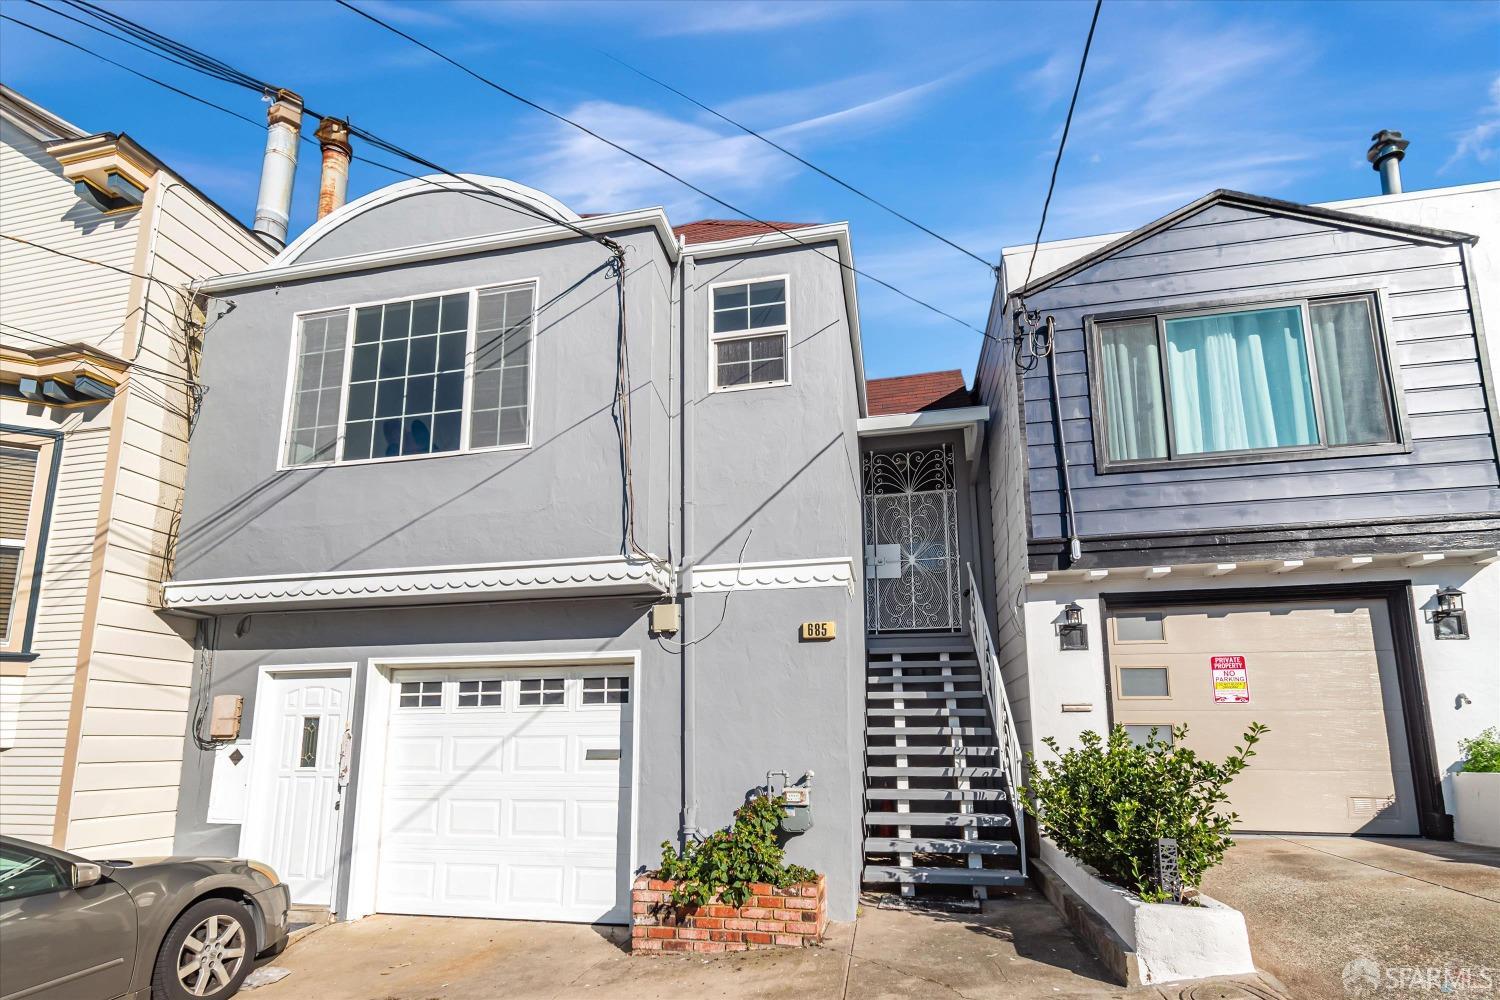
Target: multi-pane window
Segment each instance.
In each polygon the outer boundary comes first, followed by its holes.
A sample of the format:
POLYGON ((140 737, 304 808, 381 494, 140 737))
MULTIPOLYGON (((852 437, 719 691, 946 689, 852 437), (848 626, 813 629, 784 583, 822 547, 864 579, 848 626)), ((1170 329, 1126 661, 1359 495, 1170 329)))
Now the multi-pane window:
POLYGON ((612 677, 584 677, 582 689, 582 705, 621 704, 629 703, 629 678, 625 676, 614 676, 612 677))
POLYGON ((29 551, 28 540, 38 469, 38 450, 23 448, 2 448, 0 452, 0 643, 10 643, 13 631, 20 631, 19 613, 25 596, 18 593, 23 568, 29 551))
POLYGON ((712 290, 712 333, 715 355, 715 387, 720 389, 784 383, 788 380, 788 344, 787 279, 777 278, 716 286, 712 290))
POLYGON ((525 678, 520 681, 519 704, 524 707, 534 707, 548 705, 563 705, 565 698, 565 681, 561 678, 525 678))
POLYGON ((476 448, 524 444, 528 437, 528 410, 530 357, 533 329, 533 288, 485 289, 478 294, 473 384, 470 403, 472 414, 469 435, 469 447, 476 448))
POLYGON ((1097 324, 1096 342, 1101 436, 1110 463, 1158 462, 1293 450, 1308 451, 1397 443, 1395 402, 1371 297, 1363 296, 1292 302, 1231 311, 1136 317, 1097 324))
POLYGON ((399 706, 403 708, 425 708, 442 707, 442 681, 427 681, 401 682, 399 692, 399 706))
POLYGON ((467 345, 469 295, 462 293, 355 309, 354 345, 350 361, 348 409, 342 458, 346 461, 454 451, 460 448, 467 345))
POLYGON ((525 446, 530 440, 530 375, 536 290, 529 284, 466 291, 306 315, 299 322, 285 456, 286 466, 377 460, 487 448, 525 446))
POLYGON ((305 317, 301 320, 294 363, 297 375, 291 405, 290 432, 286 447, 286 465, 297 465, 330 461, 334 458, 338 439, 348 316, 344 310, 305 317))
POLYGON ((503 679, 484 679, 482 680, 463 680, 459 682, 457 704, 459 708, 474 707, 500 707, 503 703, 503 679))

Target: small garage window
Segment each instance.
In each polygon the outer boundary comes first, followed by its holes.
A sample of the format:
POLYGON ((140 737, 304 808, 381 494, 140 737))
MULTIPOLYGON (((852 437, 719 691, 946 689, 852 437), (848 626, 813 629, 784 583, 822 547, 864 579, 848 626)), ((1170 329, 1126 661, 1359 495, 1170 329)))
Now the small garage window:
POLYGON ((1126 724, 1124 727, 1132 742, 1138 746, 1145 746, 1151 742, 1163 743, 1169 746, 1173 744, 1172 724, 1167 723, 1156 723, 1152 724, 1126 724))
POLYGON ((459 681, 457 704, 459 708, 486 707, 500 707, 503 703, 503 681, 498 679, 459 681))
POLYGON ((627 704, 629 699, 629 678, 625 676, 593 677, 583 679, 582 703, 586 705, 627 704))
POLYGON ((1168 669, 1163 666, 1147 666, 1143 667, 1121 667, 1119 671, 1120 687, 1120 698, 1164 698, 1169 696, 1168 669))
POLYGON ((1160 612, 1118 613, 1113 616, 1116 642, 1157 642, 1164 641, 1164 614, 1160 612))
POLYGON ((442 705, 442 681, 401 682, 398 702, 401 708, 436 708, 442 705))
POLYGON ((524 707, 563 705, 565 700, 565 681, 561 678, 525 678, 520 683, 519 704, 524 707))

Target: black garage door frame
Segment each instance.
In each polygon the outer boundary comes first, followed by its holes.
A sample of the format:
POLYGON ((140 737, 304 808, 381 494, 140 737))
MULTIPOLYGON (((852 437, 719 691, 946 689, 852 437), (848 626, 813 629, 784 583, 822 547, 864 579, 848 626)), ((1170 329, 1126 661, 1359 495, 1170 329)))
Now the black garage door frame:
MULTIPOLYGON (((1422 664, 1416 632, 1416 618, 1409 580, 1341 584, 1213 589, 1183 591, 1100 593, 1101 626, 1114 611, 1150 609, 1163 607, 1360 599, 1380 599, 1386 602, 1393 635, 1398 685, 1411 764, 1421 836, 1450 841, 1453 836, 1453 818, 1445 811, 1422 664)), ((1108 642, 1101 636, 1106 688, 1112 687, 1108 642)), ((1112 698, 1109 707, 1110 725, 1114 724, 1112 698)))

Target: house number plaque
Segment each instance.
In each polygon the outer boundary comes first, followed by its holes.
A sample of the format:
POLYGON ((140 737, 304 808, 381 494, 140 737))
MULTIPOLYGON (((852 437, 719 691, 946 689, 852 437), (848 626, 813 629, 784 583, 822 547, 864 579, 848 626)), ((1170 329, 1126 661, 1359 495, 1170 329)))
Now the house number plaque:
POLYGON ((815 622, 803 622, 800 627, 800 638, 805 641, 821 641, 832 640, 836 638, 836 623, 832 621, 819 621, 815 622))

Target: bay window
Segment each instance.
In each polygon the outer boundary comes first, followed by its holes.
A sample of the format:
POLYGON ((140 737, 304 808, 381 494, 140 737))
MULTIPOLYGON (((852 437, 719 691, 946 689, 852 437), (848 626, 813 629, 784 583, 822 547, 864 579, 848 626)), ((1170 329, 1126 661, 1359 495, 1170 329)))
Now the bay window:
POLYGON ((283 461, 286 466, 324 465, 526 446, 530 439, 530 379, 535 297, 533 284, 490 287, 306 314, 299 318, 283 461))
POLYGON ((7 426, 0 436, 0 660, 32 660, 31 633, 37 610, 35 600, 43 566, 49 497, 55 485, 61 433, 7 426))
POLYGON ((1096 438, 1106 469, 1168 463, 1190 463, 1322 454, 1334 449, 1389 449, 1400 445, 1396 406, 1372 295, 1267 304, 1237 309, 1137 316, 1092 323, 1096 438))

